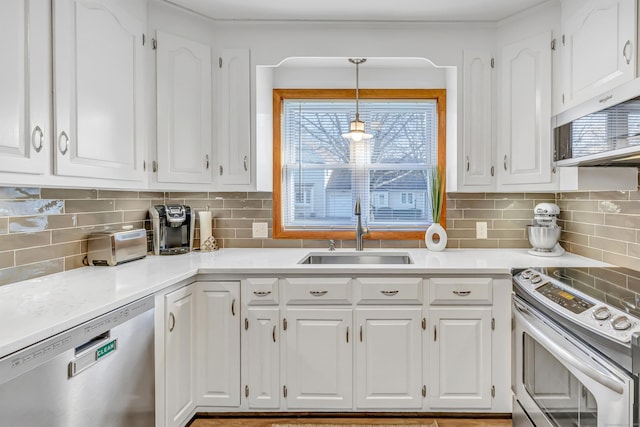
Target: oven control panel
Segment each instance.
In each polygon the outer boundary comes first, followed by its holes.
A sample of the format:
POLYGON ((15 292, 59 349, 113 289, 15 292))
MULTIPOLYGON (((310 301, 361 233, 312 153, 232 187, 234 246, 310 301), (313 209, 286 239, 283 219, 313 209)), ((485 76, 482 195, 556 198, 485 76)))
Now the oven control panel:
POLYGON ((615 307, 591 297, 568 285, 554 278, 545 275, 535 270, 527 269, 515 275, 514 280, 518 285, 518 287, 526 292, 542 304, 550 308, 558 314, 600 334, 615 340, 625 343, 630 342, 632 333, 640 331, 640 319, 630 315, 615 307))

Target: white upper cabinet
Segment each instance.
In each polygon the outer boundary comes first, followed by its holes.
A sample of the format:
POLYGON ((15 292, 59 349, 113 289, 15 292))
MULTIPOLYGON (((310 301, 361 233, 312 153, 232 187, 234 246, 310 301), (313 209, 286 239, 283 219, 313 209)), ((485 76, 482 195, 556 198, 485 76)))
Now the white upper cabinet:
POLYGON ((492 81, 493 58, 490 52, 486 51, 465 50, 463 54, 463 105, 464 111, 463 122, 463 148, 462 159, 457 160, 462 162, 462 181, 464 187, 490 187, 494 180, 495 147, 492 129, 493 88, 492 81))
POLYGON ((636 77, 637 29, 637 0, 590 0, 577 2, 563 1, 562 20, 563 42, 563 109, 567 108, 589 99, 636 77))
POLYGON ((55 126, 55 174, 66 176, 101 178, 130 181, 143 181, 144 156, 143 59, 143 23, 108 1, 54 0, 53 5, 54 90, 55 126))
POLYGON ((0 6, 0 56, 2 60, 0 71, 0 171, 36 174, 43 174, 49 172, 50 144, 50 117, 51 84, 50 63, 51 58, 50 37, 50 2, 46 0, 25 0, 21 1, 4 1, 0 6))
POLYGON ((212 155, 212 97, 211 50, 208 46, 170 34, 158 31, 157 40, 157 181, 163 183, 212 183, 213 160, 212 155))
POLYGON ((500 111, 498 123, 499 133, 497 167, 499 189, 503 190, 514 184, 540 184, 552 182, 551 111, 551 33, 546 32, 503 47, 499 61, 500 73, 500 88, 499 99, 500 111))
POLYGON ((248 49, 225 49, 218 59, 219 73, 219 141, 219 168, 220 184, 225 185, 251 185, 251 116, 250 99, 251 95, 250 86, 250 53, 248 49))

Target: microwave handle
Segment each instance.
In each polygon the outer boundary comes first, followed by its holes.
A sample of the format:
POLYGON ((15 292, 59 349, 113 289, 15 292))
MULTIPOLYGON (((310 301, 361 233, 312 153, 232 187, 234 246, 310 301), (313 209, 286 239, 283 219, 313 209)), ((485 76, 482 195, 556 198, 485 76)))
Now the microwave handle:
POLYGON ((599 383, 607 387, 618 394, 624 394, 624 383, 608 371, 604 371, 600 366, 580 359, 554 340, 538 329, 534 323, 524 318, 525 315, 531 317, 531 313, 522 305, 514 301, 513 303, 516 310, 515 315, 520 316, 527 326, 527 332, 556 357, 565 363, 578 370, 599 383))

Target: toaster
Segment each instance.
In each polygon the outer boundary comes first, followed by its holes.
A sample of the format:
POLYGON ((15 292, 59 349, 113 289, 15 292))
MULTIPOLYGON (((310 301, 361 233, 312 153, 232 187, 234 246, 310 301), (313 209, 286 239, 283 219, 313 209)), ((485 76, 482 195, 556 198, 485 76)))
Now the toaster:
POLYGON ((126 262, 146 257, 147 253, 147 234, 145 229, 137 229, 133 230, 96 232, 90 235, 88 241, 88 265, 103 265, 114 266, 126 262))

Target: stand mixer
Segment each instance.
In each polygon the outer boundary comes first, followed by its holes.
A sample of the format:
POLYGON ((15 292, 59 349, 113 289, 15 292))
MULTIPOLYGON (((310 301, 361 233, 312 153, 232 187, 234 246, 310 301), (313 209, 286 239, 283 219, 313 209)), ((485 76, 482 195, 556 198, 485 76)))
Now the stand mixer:
POLYGON ((557 225, 556 221, 560 211, 559 207, 553 203, 540 203, 534 207, 534 221, 532 225, 528 225, 527 229, 529 241, 533 248, 527 252, 537 256, 561 256, 565 251, 558 243, 560 237, 561 227, 557 225))

